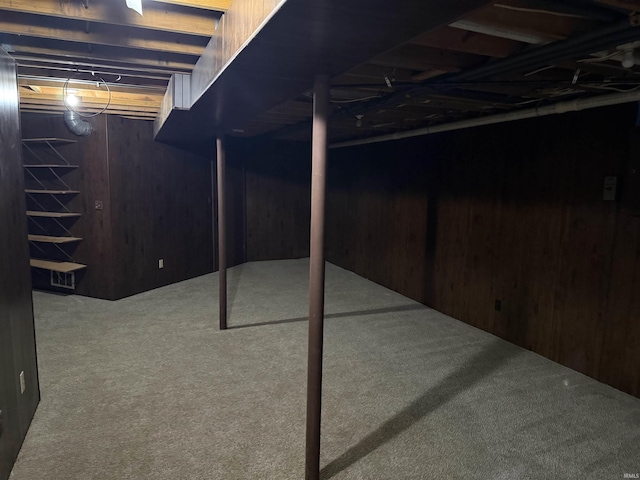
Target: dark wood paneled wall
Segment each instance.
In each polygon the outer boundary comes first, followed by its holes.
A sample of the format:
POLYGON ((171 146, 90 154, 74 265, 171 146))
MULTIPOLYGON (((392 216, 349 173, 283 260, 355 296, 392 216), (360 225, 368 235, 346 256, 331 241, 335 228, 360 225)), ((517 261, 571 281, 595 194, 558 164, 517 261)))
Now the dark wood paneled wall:
POLYGON ((406 140, 331 151, 327 216, 327 259, 452 316, 640 397, 640 219, 637 215, 633 153, 638 150, 634 106, 624 106, 406 140), (620 187, 618 202, 603 201, 604 176, 618 176, 620 187))
POLYGON ((227 233, 229 236, 227 243, 227 266, 230 267, 246 262, 246 234, 245 167, 241 160, 234 157, 232 148, 229 156, 228 154, 226 173, 227 179, 226 191, 227 197, 227 233))
POLYGON ((21 140, 17 82, 15 61, 0 49, 0 223, 2 230, 0 239, 0 479, 7 479, 17 455, 39 401, 39 392, 34 331, 28 246, 26 240, 27 231, 25 209, 24 180, 21 155, 21 140), (26 384, 25 392, 21 393, 19 377, 20 371, 24 372, 26 384))
POLYGON ((244 161, 246 173, 246 261, 256 261, 307 257, 309 252, 310 206, 310 144, 274 142, 247 142, 242 147, 234 150, 234 157, 244 161))
POLYGON ((107 120, 109 171, 111 194, 111 210, 114 278, 114 298, 119 298, 211 272, 213 268, 210 159, 153 140, 153 123, 109 116, 107 120), (164 269, 158 269, 158 259, 164 259, 164 269))

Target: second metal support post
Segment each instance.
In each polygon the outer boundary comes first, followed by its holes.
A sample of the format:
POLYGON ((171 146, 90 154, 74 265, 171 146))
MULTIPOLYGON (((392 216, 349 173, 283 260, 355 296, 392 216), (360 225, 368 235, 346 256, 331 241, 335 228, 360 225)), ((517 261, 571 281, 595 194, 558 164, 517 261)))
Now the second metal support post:
POLYGON ((306 430, 306 457, 305 476, 306 480, 319 480, 320 461, 321 410, 324 306, 325 263, 324 258, 324 236, 327 146, 327 128, 330 104, 329 77, 321 74, 315 80, 312 151, 311 210, 310 255, 309 316, 308 347, 307 421, 306 430))
POLYGON ((226 184, 225 147, 224 138, 218 137, 216 141, 217 153, 217 188, 218 220, 218 253, 219 275, 219 327, 222 331, 227 328, 227 278, 226 271, 227 267, 226 242, 226 217, 225 188, 226 184))

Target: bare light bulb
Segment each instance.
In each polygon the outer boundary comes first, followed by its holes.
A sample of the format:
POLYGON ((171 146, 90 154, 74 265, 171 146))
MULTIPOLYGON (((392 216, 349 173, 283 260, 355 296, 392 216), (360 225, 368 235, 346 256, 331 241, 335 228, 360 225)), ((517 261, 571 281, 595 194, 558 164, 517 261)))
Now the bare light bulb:
POLYGON ((628 50, 624 52, 621 64, 622 64, 622 67, 627 68, 632 68, 636 63, 634 52, 633 50, 628 50))
POLYGON ((74 94, 68 94, 65 99, 67 105, 74 107, 78 105, 79 104, 79 100, 77 96, 74 94))

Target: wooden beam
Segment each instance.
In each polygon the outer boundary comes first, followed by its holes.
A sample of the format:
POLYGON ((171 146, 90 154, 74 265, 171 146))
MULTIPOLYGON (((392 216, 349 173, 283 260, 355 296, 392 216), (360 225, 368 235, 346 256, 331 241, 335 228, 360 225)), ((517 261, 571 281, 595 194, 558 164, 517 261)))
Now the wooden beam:
POLYGON ((183 6, 208 10, 212 10, 222 12, 226 12, 229 8, 233 0, 154 0, 157 2, 183 6))
MULTIPOLYGON (((162 97, 153 98, 146 95, 128 94, 120 92, 112 92, 110 101, 110 105, 142 108, 146 108, 156 112, 160 107, 162 97)), ((29 100, 31 101, 40 102, 48 100, 63 103, 63 98, 62 88, 47 88, 41 93, 35 92, 21 87, 19 91, 21 102, 29 100)), ((99 92, 77 89, 70 87, 69 90, 76 91, 75 95, 79 100, 80 105, 95 104, 102 106, 109 102, 109 92, 99 92)))
MULTIPOLYGON (((134 93, 140 95, 147 95, 153 97, 158 96, 162 99, 166 88, 157 86, 142 86, 117 83, 108 83, 112 92, 134 93)), ((42 87, 53 87, 62 88, 65 79, 58 79, 26 76, 18 75, 18 85, 32 88, 36 91, 42 91, 42 87)), ((95 90, 95 81, 78 80, 74 79, 69 84, 69 88, 91 90, 95 90)))
POLYGON ((112 82, 119 75, 122 77, 118 83, 135 86, 157 88, 165 90, 170 77, 170 73, 160 72, 152 72, 112 67, 108 69, 101 66, 93 66, 93 68, 89 68, 85 66, 73 66, 62 64, 46 64, 33 58, 25 57, 17 60, 18 64, 19 77, 30 78, 34 77, 45 78, 49 77, 53 80, 65 79, 78 74, 85 74, 89 79, 92 71, 98 76, 104 76, 107 81, 112 82), (116 75, 116 77, 109 77, 109 75, 116 75))
POLYGON ((466 17, 451 24, 456 28, 460 28, 474 32, 481 33, 532 44, 542 44, 565 39, 572 33, 581 22, 575 18, 559 17, 542 14, 516 11, 490 6, 477 11, 466 17))
POLYGON ((435 70, 442 72, 458 72, 465 68, 473 66, 483 61, 483 57, 461 53, 444 51, 418 45, 407 44, 375 57, 367 63, 382 66, 393 68, 393 67, 404 68, 421 72, 435 70))
MULTIPOLYGON (((103 106, 94 106, 92 107, 79 107, 75 110, 82 114, 106 113, 111 114, 123 114, 141 116, 145 116, 151 118, 157 117, 158 111, 142 111, 131 108, 112 106, 103 111, 103 106)), ((25 103, 21 104, 21 108, 26 108, 34 110, 65 113, 68 109, 59 102, 54 104, 40 103, 25 103)))
POLYGON ((33 62, 58 63, 63 62, 71 66, 82 65, 96 68, 98 64, 110 66, 117 68, 127 68, 125 65, 130 65, 128 68, 140 67, 137 69, 144 71, 146 66, 157 72, 169 74, 177 72, 190 72, 193 67, 193 63, 182 60, 176 60, 169 58, 163 59, 161 55, 145 55, 135 51, 128 51, 115 49, 115 52, 99 49, 92 52, 84 52, 79 49, 72 49, 70 43, 68 49, 64 49, 19 45, 14 44, 12 55, 15 59, 23 58, 28 54, 33 62))
POLYGON ((520 42, 488 35, 458 29, 446 26, 426 33, 412 40, 410 43, 435 48, 465 53, 487 56, 497 58, 506 58, 521 49, 524 44, 520 42))
MULTIPOLYGON (((25 104, 20 106, 21 111, 32 113, 63 113, 67 111, 66 107, 58 105, 37 105, 25 104)), ((155 119, 157 114, 153 112, 137 112, 133 110, 119 109, 112 109, 110 108, 104 113, 109 114, 134 116, 142 118, 155 119)), ((84 109, 78 109, 82 113, 97 113, 102 110, 98 108, 88 108, 84 109)))
POLYGON ((206 38, 169 32, 160 33, 144 29, 118 26, 99 23, 86 24, 86 22, 29 15, 17 12, 3 12, 0 18, 0 32, 4 33, 45 39, 62 40, 70 42, 77 42, 85 45, 89 44, 131 48, 196 56, 200 56, 206 45, 206 38))
POLYGON ((597 0, 597 2, 618 8, 626 10, 635 11, 640 11, 640 0, 597 0))
POLYGON ((145 5, 143 16, 139 15, 120 2, 116 3, 109 0, 92 0, 88 2, 88 8, 84 8, 81 1, 76 2, 53 0, 0 0, 0 10, 42 15, 55 17, 126 26, 136 27, 210 37, 215 33, 217 15, 213 12, 207 12, 154 2, 145 5))

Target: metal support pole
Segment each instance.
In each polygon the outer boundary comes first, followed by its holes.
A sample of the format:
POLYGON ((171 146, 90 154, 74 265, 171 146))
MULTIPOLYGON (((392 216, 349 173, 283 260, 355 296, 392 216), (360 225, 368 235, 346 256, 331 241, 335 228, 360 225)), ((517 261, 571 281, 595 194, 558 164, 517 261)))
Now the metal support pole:
POLYGON ((306 436, 306 480, 319 480, 320 462, 321 411, 322 379, 325 266, 324 257, 324 234, 327 146, 327 126, 329 114, 329 77, 325 75, 318 75, 315 80, 312 151, 311 210, 310 260, 309 312, 308 353, 307 415, 306 436))
POLYGON ((226 212, 225 197, 226 175, 225 145, 223 137, 218 137, 216 141, 217 151, 217 176, 218 224, 218 253, 219 275, 219 325, 221 331, 227 329, 227 285, 226 266, 227 262, 226 249, 226 212))

